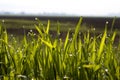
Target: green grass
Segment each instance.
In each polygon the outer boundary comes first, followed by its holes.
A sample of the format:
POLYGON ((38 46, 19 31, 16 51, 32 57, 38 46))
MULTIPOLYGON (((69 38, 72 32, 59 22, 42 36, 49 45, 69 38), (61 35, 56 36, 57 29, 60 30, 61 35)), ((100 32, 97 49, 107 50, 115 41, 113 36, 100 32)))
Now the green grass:
POLYGON ((89 32, 89 30, 86 32, 80 32, 82 19, 81 17, 76 27, 73 35, 71 39, 70 34, 71 30, 68 30, 68 32, 65 39, 63 39, 59 38, 60 28, 58 24, 57 28, 57 32, 56 37, 52 38, 50 33, 49 33, 51 26, 51 25, 49 20, 46 26, 48 27, 44 27, 40 25, 35 25, 35 27, 39 34, 35 35, 32 31, 29 34, 29 36, 25 35, 24 36, 22 40, 18 41, 17 41, 15 37, 9 37, 6 30, 0 24, 0 79, 5 80, 34 80, 120 80, 120 60, 118 56, 120 56, 120 40, 118 40, 118 44, 114 44, 115 39, 117 34, 115 30, 112 34, 108 35, 107 28, 107 24, 105 30, 105 31, 99 35, 95 35, 91 36, 92 33, 89 32))

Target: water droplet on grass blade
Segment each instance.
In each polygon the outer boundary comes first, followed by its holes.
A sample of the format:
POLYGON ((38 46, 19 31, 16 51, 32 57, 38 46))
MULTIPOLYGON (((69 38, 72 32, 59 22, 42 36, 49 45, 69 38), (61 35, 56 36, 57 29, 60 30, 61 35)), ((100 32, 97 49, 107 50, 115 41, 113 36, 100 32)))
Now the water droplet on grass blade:
POLYGON ((91 37, 92 40, 95 38, 91 37))
POLYGON ((14 42, 16 43, 18 41, 15 40, 14 42))
POLYGON ((63 78, 63 79, 67 80, 65 79, 69 79, 69 77, 65 75, 63 78))
POLYGON ((3 24, 5 21, 6 20, 2 20, 3 24))
POLYGON ((32 28, 30 31, 31 32, 33 32, 32 28))
POLYGON ((70 54, 68 55, 71 57, 74 55, 70 54))
POLYGON ((81 68, 82 67, 78 67, 79 71, 81 68))
POLYGON ((106 25, 107 24, 110 22, 106 21, 106 25))
POLYGON ((105 69, 105 72, 108 72, 108 69, 105 69))
POLYGON ((17 75, 18 79, 19 78, 27 79, 27 76, 23 75, 17 75))
POLYGON ((35 18, 35 20, 38 20, 38 18, 35 18))
POLYGON ((72 42, 72 38, 70 38, 69 41, 72 42))
POLYGON ((12 37, 13 37, 13 34, 9 35, 12 37))
POLYGON ((12 48, 12 46, 10 45, 7 46, 10 48, 12 48))
POLYGON ((93 32, 94 31, 97 29, 93 28, 93 32))
POLYGON ((79 32, 79 35, 81 35, 81 32, 79 32))
POLYGON ((19 50, 15 51, 18 53, 19 53, 19 50))
POLYGON ((35 36, 36 36, 36 33, 32 34, 35 36))
POLYGON ((3 62, 0 62, 0 64, 3 64, 3 62))
POLYGON ((108 34, 108 37, 112 36, 110 35, 112 34, 108 34))

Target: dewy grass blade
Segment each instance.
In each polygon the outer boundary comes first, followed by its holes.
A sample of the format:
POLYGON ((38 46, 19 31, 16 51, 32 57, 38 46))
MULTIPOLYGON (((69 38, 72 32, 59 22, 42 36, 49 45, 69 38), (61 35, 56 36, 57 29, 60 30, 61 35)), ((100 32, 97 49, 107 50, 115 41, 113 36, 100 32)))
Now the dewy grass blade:
POLYGON ((73 39, 73 40, 77 38, 80 28, 82 21, 82 17, 81 17, 76 27, 75 32, 73 39))
POLYGON ((75 32, 73 36, 73 38, 70 49, 72 51, 74 51, 77 45, 77 38, 80 28, 82 21, 82 17, 81 17, 76 27, 75 32))
POLYGON ((57 23, 57 34, 60 35, 60 24, 58 20, 57 23))
POLYGON ((113 29, 115 22, 116 18, 115 16, 112 22, 111 29, 111 33, 113 30, 113 29))
POLYGON ((111 41, 112 39, 112 43, 113 42, 115 38, 116 34, 116 30, 113 34, 111 41))
POLYGON ((107 34, 107 30, 106 27, 103 35, 103 36, 101 40, 100 46, 98 52, 98 62, 100 60, 103 49, 104 49, 105 41, 107 34))
POLYGON ((44 37, 43 36, 43 34, 41 30, 38 26, 35 26, 36 30, 39 32, 40 36, 44 37))
POLYGON ((50 33, 49 32, 50 24, 50 20, 48 20, 47 29, 46 30, 46 34, 50 33))
POLYGON ((23 44, 24 42, 24 46, 26 49, 28 44, 27 43, 26 35, 24 35, 23 44))
POLYGON ((93 44, 92 48, 93 46, 92 51, 91 61, 94 63, 95 63, 96 55, 95 57, 96 48, 96 44, 95 46, 96 42, 96 38, 94 36, 93 44))
POLYGON ((6 29, 5 30, 3 33, 3 37, 5 38, 3 38, 6 44, 8 44, 8 37, 6 29))
POLYGON ((78 53, 78 59, 81 60, 82 56, 82 43, 81 39, 79 39, 78 46, 78 51, 79 55, 78 53))
POLYGON ((64 50, 65 50, 69 40, 69 31, 68 31, 65 41, 64 46, 64 50))

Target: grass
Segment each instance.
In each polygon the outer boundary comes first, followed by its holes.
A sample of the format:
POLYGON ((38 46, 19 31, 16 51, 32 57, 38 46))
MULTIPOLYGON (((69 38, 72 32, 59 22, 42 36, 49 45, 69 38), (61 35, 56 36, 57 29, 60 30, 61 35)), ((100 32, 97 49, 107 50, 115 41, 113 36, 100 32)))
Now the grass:
POLYGON ((113 34, 108 35, 107 28, 107 23, 105 29, 103 33, 96 35, 92 33, 93 37, 89 31, 89 30, 86 32, 82 32, 80 31, 81 27, 82 19, 81 17, 75 29, 74 33, 71 38, 70 35, 71 30, 68 30, 68 32, 65 39, 59 38, 60 30, 59 24, 57 27, 57 33, 55 37, 53 39, 49 32, 51 27, 50 21, 48 21, 47 26, 48 27, 44 27, 40 25, 35 25, 35 27, 39 34, 35 34, 31 31, 28 36, 24 35, 23 39, 18 42, 14 36, 12 37, 8 37, 7 31, 0 24, 0 79, 5 80, 34 80, 119 80, 120 78, 120 60, 118 56, 120 56, 120 40, 118 40, 118 44, 114 44, 117 32, 115 31, 111 33, 113 34), (11 41, 8 40, 11 39, 11 41))

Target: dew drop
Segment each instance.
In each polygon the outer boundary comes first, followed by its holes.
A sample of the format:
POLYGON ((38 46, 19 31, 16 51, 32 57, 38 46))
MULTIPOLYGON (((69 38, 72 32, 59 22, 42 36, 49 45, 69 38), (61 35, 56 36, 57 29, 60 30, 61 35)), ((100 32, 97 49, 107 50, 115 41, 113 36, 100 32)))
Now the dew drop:
POLYGON ((66 79, 70 78, 69 77, 65 75, 63 78, 66 79))
POLYGON ((108 69, 105 69, 105 72, 108 72, 108 69))
POLYGON ((71 57, 74 55, 70 54, 68 55, 71 57))
POLYGON ((26 79, 28 78, 24 75, 17 75, 18 78, 22 78, 26 79))
POLYGON ((2 20, 3 24, 5 21, 6 20, 2 20))
POLYGON ((106 25, 107 24, 110 22, 106 21, 106 25))
POLYGON ((33 32, 31 28, 30 32, 33 32))
POLYGON ((72 39, 72 38, 70 38, 69 40, 71 43, 72 39))
POLYGON ((93 32, 94 31, 97 29, 93 28, 93 32))
POLYGON ((79 71, 81 68, 82 67, 78 67, 79 71))
POLYGON ((11 34, 11 37, 13 37, 13 34, 11 34))
POLYGON ((35 20, 38 20, 38 18, 35 18, 35 20))
POLYGON ((36 35, 34 32, 34 37, 36 35))

